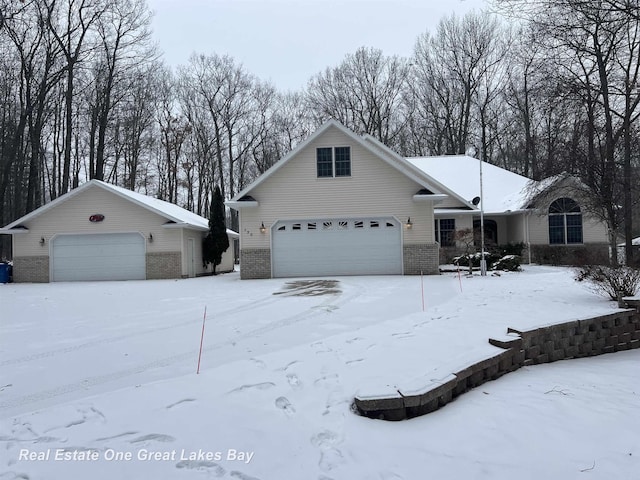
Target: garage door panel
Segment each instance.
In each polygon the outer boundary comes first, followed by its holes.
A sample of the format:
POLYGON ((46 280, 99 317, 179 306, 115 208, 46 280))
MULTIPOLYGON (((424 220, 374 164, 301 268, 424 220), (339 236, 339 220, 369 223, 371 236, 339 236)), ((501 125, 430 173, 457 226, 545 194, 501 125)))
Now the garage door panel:
POLYGON ((346 219, 324 220, 288 221, 277 222, 273 232, 273 273, 276 277, 299 276, 354 275, 379 274, 402 274, 401 227, 394 218, 381 218, 379 219, 346 219))
POLYGON ((52 240, 52 275, 53 281, 84 281, 146 279, 146 251, 145 240, 139 233, 115 233, 113 234, 100 234, 62 235, 52 240))

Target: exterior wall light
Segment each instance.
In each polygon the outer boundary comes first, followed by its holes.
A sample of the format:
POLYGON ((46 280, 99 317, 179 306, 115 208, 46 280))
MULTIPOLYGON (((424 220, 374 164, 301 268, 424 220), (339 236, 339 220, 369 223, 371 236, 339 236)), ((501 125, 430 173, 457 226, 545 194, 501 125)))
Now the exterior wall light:
POLYGON ((44 246, 45 244, 45 238, 43 237, 42 236, 39 242, 41 246, 44 246))
POLYGON ((154 239, 152 233, 150 233, 148 239, 149 243, 153 243, 154 239))
POLYGON ((266 232, 266 228, 263 222, 262 222, 260 227, 259 228, 260 232, 263 234, 267 233, 266 232))
POLYGON ((413 225, 412 221, 411 220, 409 216, 405 225, 406 229, 411 229, 413 225))

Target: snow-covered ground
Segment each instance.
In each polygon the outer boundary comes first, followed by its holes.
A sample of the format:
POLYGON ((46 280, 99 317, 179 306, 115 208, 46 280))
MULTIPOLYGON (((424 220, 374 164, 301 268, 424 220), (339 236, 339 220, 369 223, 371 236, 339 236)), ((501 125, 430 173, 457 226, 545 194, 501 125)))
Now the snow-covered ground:
POLYGON ((381 391, 443 377, 469 363, 497 351, 486 339, 505 333, 507 327, 524 328, 613 312, 617 305, 594 295, 573 280, 570 269, 526 266, 525 272, 470 278, 449 274, 424 278, 424 312, 420 277, 340 277, 328 295, 310 295, 314 290, 285 291, 285 280, 240 281, 237 273, 197 279, 164 281, 0 285, 0 479, 192 479, 215 478, 247 480, 472 479, 633 479, 640 473, 640 350, 524 368, 467 393, 437 412, 404 422, 391 423, 358 417, 349 408, 358 391, 381 391), (201 373, 195 374, 205 306, 207 310, 201 373))

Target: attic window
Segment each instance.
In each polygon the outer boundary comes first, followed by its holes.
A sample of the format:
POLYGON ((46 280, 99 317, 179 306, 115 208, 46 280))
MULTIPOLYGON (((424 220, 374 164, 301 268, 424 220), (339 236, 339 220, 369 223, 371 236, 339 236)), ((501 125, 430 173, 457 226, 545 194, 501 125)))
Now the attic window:
POLYGON ((322 178, 344 177, 351 176, 351 170, 350 147, 325 147, 317 148, 316 153, 317 177, 322 178))

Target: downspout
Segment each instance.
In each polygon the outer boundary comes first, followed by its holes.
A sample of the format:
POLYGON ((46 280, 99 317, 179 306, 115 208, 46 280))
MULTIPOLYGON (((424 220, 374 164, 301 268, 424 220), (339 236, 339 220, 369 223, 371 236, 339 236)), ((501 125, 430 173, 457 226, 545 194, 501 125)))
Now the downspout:
POLYGON ((527 247, 528 255, 528 264, 531 265, 532 263, 532 256, 530 238, 530 234, 529 221, 530 211, 526 211, 524 215, 525 223, 524 221, 525 235, 525 239, 527 247))

